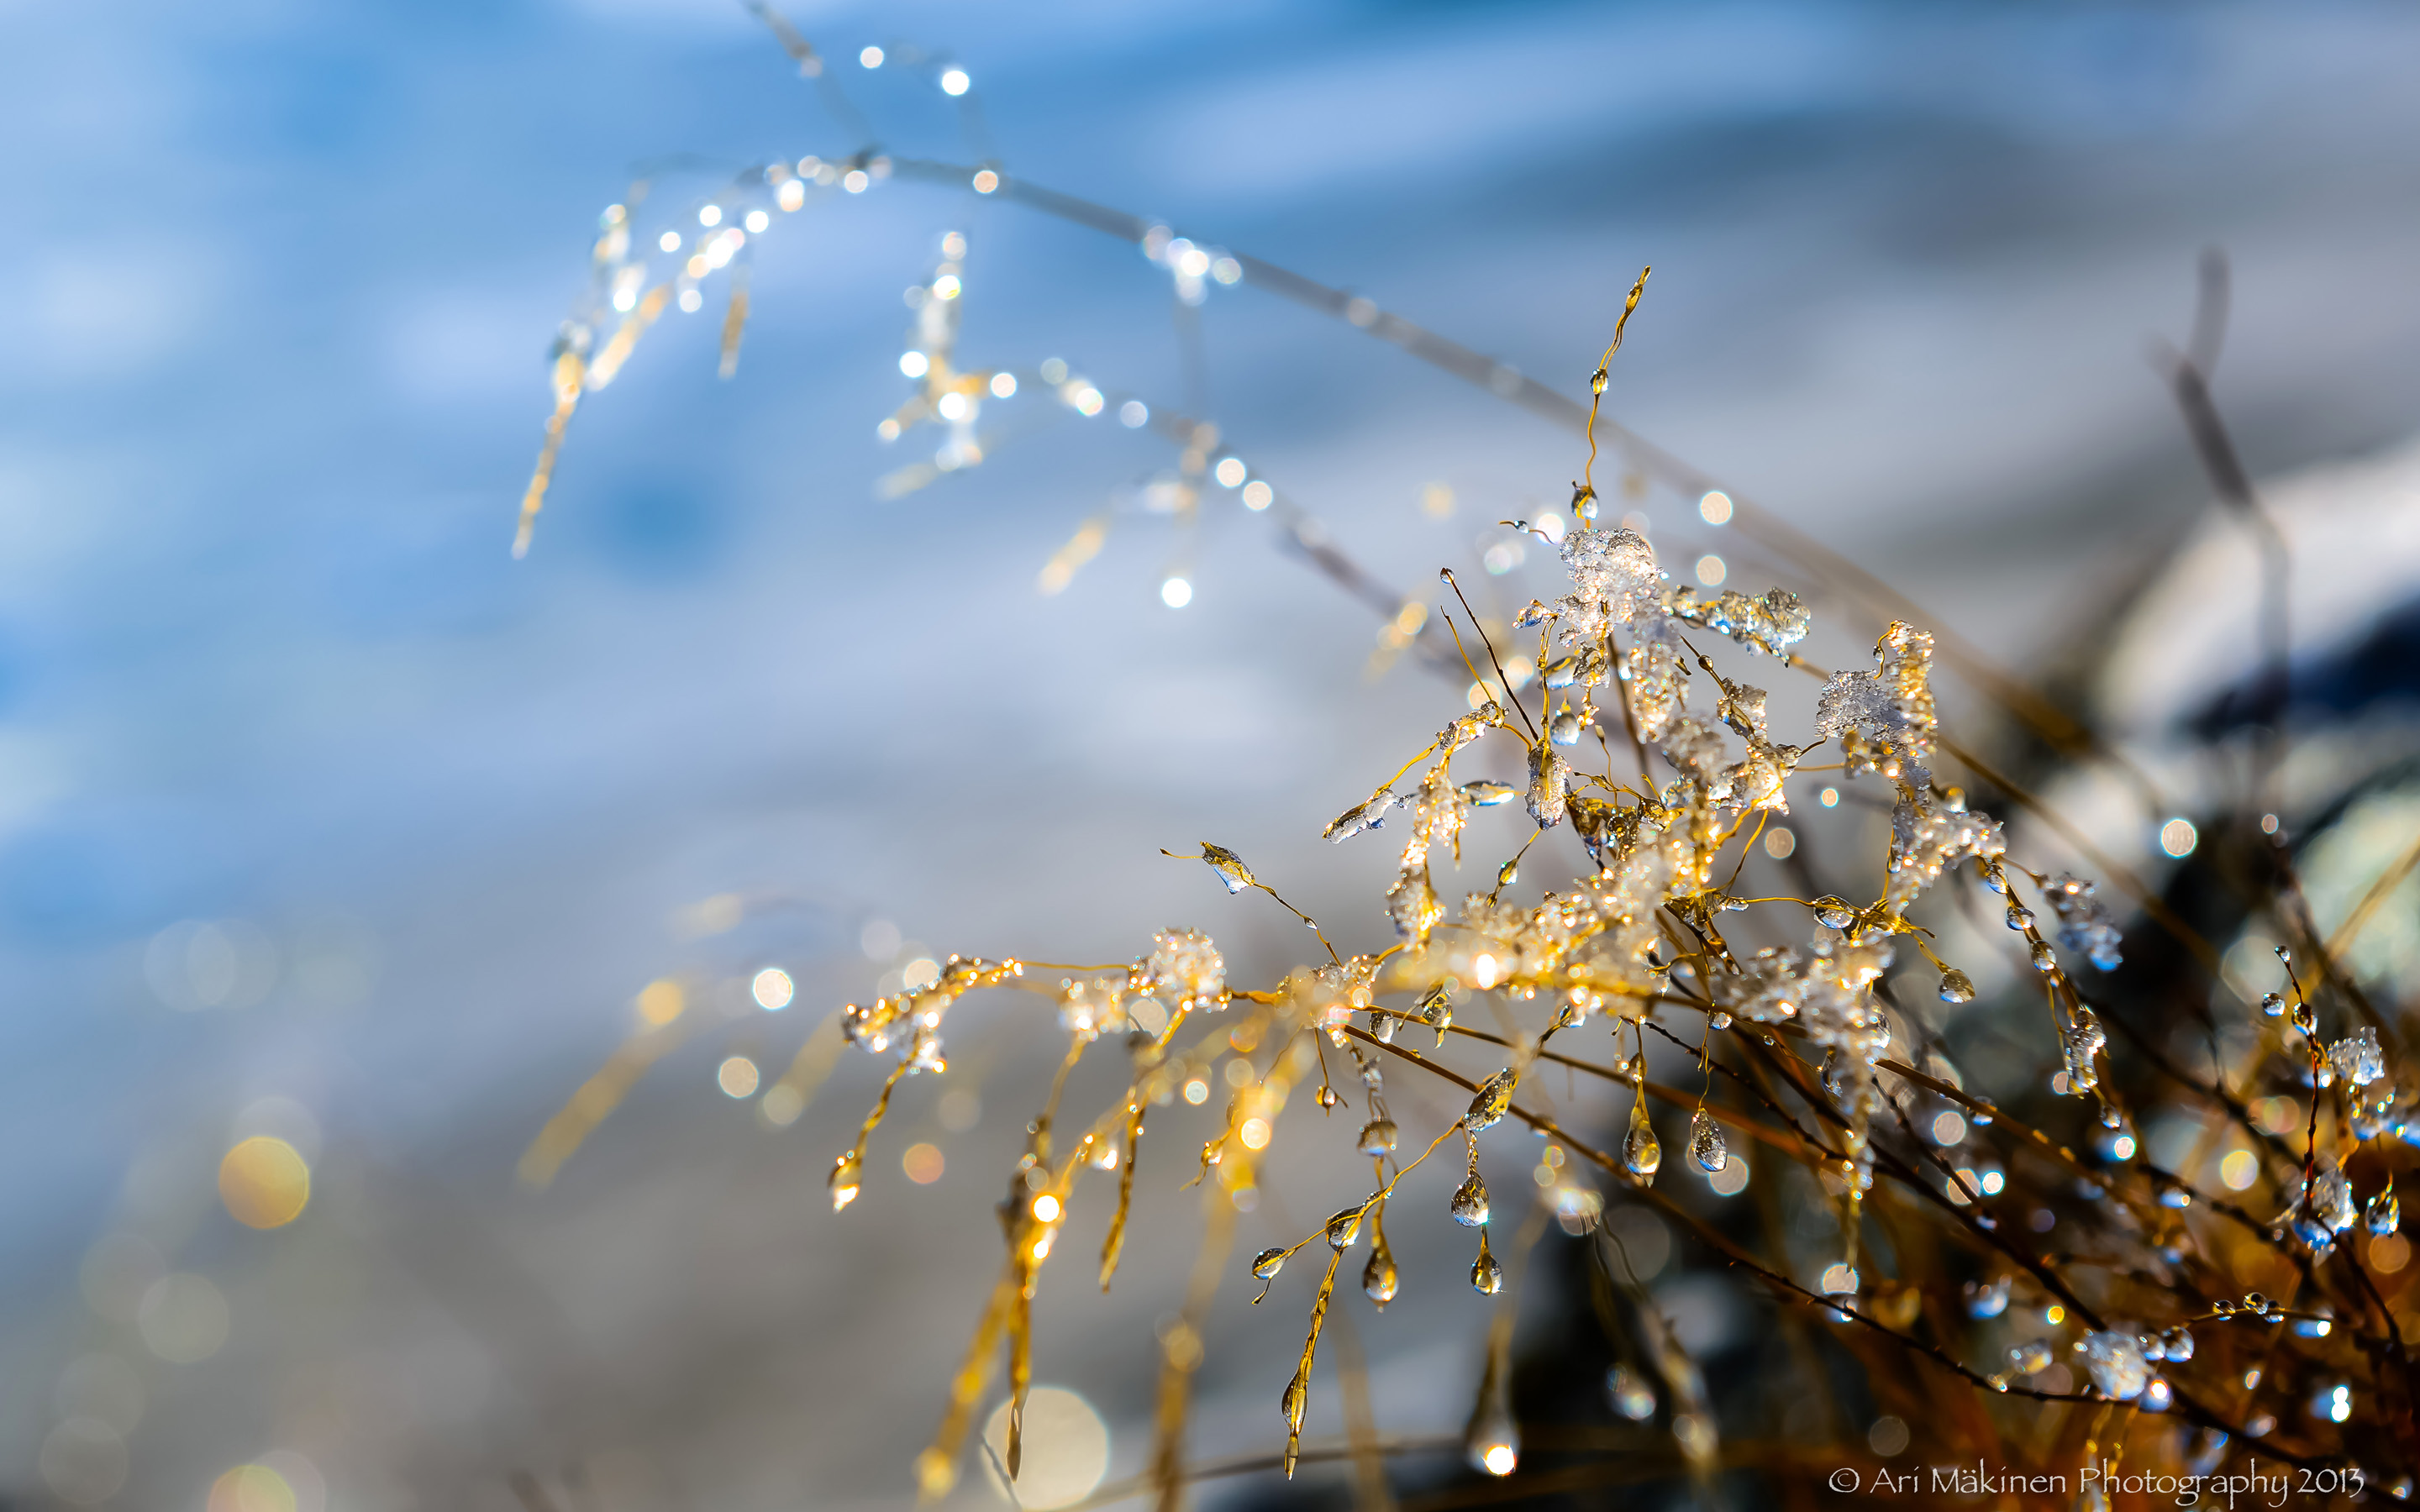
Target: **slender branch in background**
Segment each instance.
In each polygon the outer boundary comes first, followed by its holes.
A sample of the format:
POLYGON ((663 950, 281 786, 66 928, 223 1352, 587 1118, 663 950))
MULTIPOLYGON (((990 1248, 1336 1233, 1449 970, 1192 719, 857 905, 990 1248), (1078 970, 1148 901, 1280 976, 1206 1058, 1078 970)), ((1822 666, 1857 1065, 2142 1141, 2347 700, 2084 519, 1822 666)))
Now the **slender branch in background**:
MULTIPOLYGON (((1589 407, 1493 358, 1466 347, 1346 290, 1330 286, 1261 257, 1232 252, 1246 282, 1343 322, 1559 427, 1586 437, 1590 429, 1589 407)), ((1596 423, 1636 470, 1690 499, 1719 489, 1730 497, 1735 528, 1882 620, 1917 619, 1939 624, 1879 578, 1705 471, 1664 450, 1609 417, 1596 423)), ((1990 699, 2008 709, 2058 751, 2107 761, 2138 790, 2149 813, 2169 808, 2154 780, 2123 752, 2024 682, 2011 676, 1955 631, 1934 628, 1936 651, 1990 699)), ((994 171, 995 193, 1016 203, 1140 246, 1157 223, 994 171)), ((985 170, 927 160, 895 159, 892 172, 900 177, 966 188, 985 170)))
POLYGON ((2226 329, 2230 280, 2225 254, 2214 248, 2203 253, 2196 313, 2188 349, 2181 352, 2155 339, 2151 358, 2166 378, 2198 457, 2218 499, 2247 525, 2260 562, 2259 633, 2264 669, 2252 712, 2261 726, 2257 772, 2248 793, 2249 820, 2274 814, 2278 824, 2265 827, 2277 834, 2285 819, 2282 770, 2288 748, 2287 713, 2290 702, 2290 637, 2288 599, 2292 567, 2289 543, 2258 496, 2211 394, 2210 382, 2226 329))

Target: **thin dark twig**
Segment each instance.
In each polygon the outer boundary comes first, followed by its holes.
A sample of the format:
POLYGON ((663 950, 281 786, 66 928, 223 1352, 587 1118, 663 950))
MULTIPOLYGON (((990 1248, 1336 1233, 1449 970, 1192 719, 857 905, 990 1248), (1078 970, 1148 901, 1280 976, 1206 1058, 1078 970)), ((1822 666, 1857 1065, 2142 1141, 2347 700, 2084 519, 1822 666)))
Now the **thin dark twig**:
POLYGON ((1540 738, 1538 728, 1530 719, 1523 703, 1497 656, 1495 647, 1460 587, 1450 568, 1440 569, 1440 577, 1451 589, 1481 640, 1503 689, 1506 702, 1510 702, 1534 740, 1540 738))
POLYGON ((2197 268, 2199 283, 2195 318, 2185 358, 2204 376, 2213 374, 2226 338, 2230 313, 2231 276, 2228 261, 2222 248, 2211 247, 2203 251, 2197 268))

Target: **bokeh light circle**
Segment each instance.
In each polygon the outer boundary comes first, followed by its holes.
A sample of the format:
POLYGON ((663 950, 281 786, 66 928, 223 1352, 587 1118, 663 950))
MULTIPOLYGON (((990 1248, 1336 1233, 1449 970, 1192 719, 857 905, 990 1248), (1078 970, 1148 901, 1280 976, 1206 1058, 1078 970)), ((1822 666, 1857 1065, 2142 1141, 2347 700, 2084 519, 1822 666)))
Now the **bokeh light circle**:
MULTIPOLYGON (((1027 1396, 1021 1460, 1012 1501, 1032 1512, 1047 1512, 1080 1502, 1098 1487, 1108 1469, 1109 1444, 1107 1425, 1085 1398, 1070 1390, 1047 1386, 1033 1388, 1027 1396)), ((993 1489, 1010 1500, 998 1465, 1005 1466, 1009 1404, 1004 1400, 987 1420, 984 1436, 992 1452, 983 1457, 993 1489)))
POLYGON ((292 1144, 271 1135, 256 1135, 238 1142, 223 1158, 218 1180, 219 1191, 230 1215, 251 1227, 268 1229, 282 1227, 298 1217, 308 1203, 311 1182, 309 1166, 292 1144))
POLYGON ((207 1504, 207 1512, 297 1512, 297 1499, 293 1489, 278 1471, 265 1464, 244 1464, 224 1473, 212 1486, 207 1504))

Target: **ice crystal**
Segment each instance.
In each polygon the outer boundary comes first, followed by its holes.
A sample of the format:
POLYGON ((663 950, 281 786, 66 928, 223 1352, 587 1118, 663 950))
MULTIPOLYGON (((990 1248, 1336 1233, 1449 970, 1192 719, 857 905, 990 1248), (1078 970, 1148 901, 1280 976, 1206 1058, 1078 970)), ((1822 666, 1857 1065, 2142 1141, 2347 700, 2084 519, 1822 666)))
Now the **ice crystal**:
POLYGON ((2059 919, 2058 943, 2070 950, 2086 956, 2098 970, 2112 971, 2122 962, 2120 932, 2105 905, 2097 899, 2095 883, 2065 872, 2045 889, 2059 919))
POLYGON ((1202 859, 1213 868, 1230 894, 1235 894, 1259 885, 1249 869, 1235 853, 1204 841, 1202 844, 1202 859))
POLYGON ((2307 1203, 2309 1213, 2333 1235, 2350 1228, 2357 1218, 2357 1209, 2350 1180, 2333 1160, 2322 1157, 2319 1168, 2312 1180, 2307 1203))
MULTIPOLYGON (((1568 532, 1560 547, 1560 556, 1570 571, 1575 589, 1574 596, 1559 603, 1567 618, 1586 616, 1590 608, 1625 625, 1662 618, 1663 578, 1652 548, 1642 536, 1625 527, 1609 531, 1584 529, 1568 532)), ((1594 639, 1594 630, 1580 627, 1576 638, 1594 639)), ((1567 640, 1575 637, 1575 629, 1566 629, 1567 640)))
POLYGON ((1475 711, 1450 720, 1435 739, 1435 749, 1440 758, 1449 757, 1478 740, 1489 728, 1503 724, 1505 716, 1501 706, 1491 699, 1475 711))
POLYGON ((1856 939, 1823 926, 1805 948, 1768 948, 1748 960, 1740 973, 1716 977, 1717 1002, 1735 1016, 1758 1023, 1797 1022, 1810 1042, 1825 1051, 1849 1122, 1847 1140, 1860 1188, 1869 1178, 1872 1155, 1866 1139, 1872 1118, 1884 1105, 1873 1067, 1890 1048, 1890 1024, 1870 988, 1889 966, 1894 952, 1886 937, 1856 939))
POLYGON ((953 956, 943 965, 934 982, 866 1005, 847 1004, 841 1012, 845 1038, 874 1054, 885 1054, 895 1045, 902 1046, 904 1063, 913 1072, 938 1072, 943 1068, 939 1029, 946 1012, 966 991, 997 985, 1016 976, 1022 970, 1017 964, 953 956))
POLYGON ((2335 1042, 2327 1051, 2327 1063, 2340 1080, 2352 1087, 2366 1087, 2381 1078, 2385 1073, 2384 1056, 2376 1029, 2365 1024, 2349 1036, 2335 1042))
POLYGON ((1895 764, 1896 769, 1843 743, 1854 770, 1861 758, 1869 766, 1895 779, 1921 765, 1932 753, 1937 717, 1929 678, 1933 638, 1901 622, 1893 622, 1876 645, 1876 669, 1872 673, 1838 672, 1829 680, 1819 698, 1815 729, 1823 737, 1843 737, 1854 733, 1895 764))
POLYGON ((1443 918, 1444 910, 1435 892, 1425 862, 1406 866, 1386 895, 1386 910, 1398 933, 1406 940, 1424 941, 1431 928, 1443 918))
POLYGON ((1329 823, 1323 831, 1323 837, 1337 844, 1363 831, 1379 828, 1388 809, 1404 800, 1389 788, 1383 788, 1369 800, 1347 810, 1329 823))
POLYGON ((1567 810, 1567 791, 1574 774, 1571 764, 1555 752, 1549 744, 1542 741, 1533 746, 1529 755, 1530 781, 1527 801, 1529 815, 1543 828, 1551 828, 1563 823, 1567 810))
POLYGON ((1663 640, 1641 640, 1629 654, 1629 696, 1640 737, 1649 740, 1659 739, 1668 724, 1684 705, 1688 667, 1678 645, 1663 640))
POLYGON ((1063 980, 1059 995, 1061 1026, 1070 1032, 1088 1040, 1104 1033, 1114 1033, 1124 1028, 1127 1021, 1124 1004, 1126 982, 1124 979, 1103 979, 1095 980, 1063 980))
POLYGON ((1225 962, 1209 936, 1198 931, 1179 928, 1163 931, 1155 935, 1155 948, 1143 970, 1143 990, 1175 1008, 1216 1008, 1223 1006, 1226 991, 1225 962))
POLYGON ((2007 847, 1999 825, 1990 817, 1936 802, 1929 792, 1907 787, 1894 810, 1892 843, 1885 865, 1888 875, 1885 895, 1885 905, 1894 913, 1902 913, 1918 896, 1962 860, 1990 863, 2004 856, 2007 847))
POLYGON ((1710 599, 1699 599, 1694 590, 1684 585, 1673 588, 1666 596, 1664 611, 1674 619, 1700 625, 1730 638, 1752 651, 1781 657, 1806 638, 1811 624, 1811 614, 1795 594, 1776 587, 1755 598, 1730 589, 1710 599))
POLYGON ((2117 1329, 2088 1334, 2079 1344, 2087 1373, 2096 1390, 2116 1400, 2131 1400, 2142 1395, 2151 1374, 2140 1343, 2133 1334, 2117 1329))
POLYGON ((2070 1092, 2079 1094, 2092 1090, 2099 1086, 2098 1055, 2105 1046, 2105 1032, 2090 1009, 2077 1011, 2072 1022, 2061 1032, 2061 1048, 2070 1092))

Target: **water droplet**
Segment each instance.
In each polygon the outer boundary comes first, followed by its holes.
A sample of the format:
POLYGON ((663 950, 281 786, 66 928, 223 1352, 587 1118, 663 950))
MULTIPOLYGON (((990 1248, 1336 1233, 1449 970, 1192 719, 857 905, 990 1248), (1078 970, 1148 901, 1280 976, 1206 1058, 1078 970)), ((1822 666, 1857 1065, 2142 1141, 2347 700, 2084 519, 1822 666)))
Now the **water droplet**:
POLYGON ((1965 1284, 1965 1304, 1970 1317, 1983 1320, 1997 1317, 2007 1310, 2013 1277, 2005 1275, 1991 1280, 1972 1281, 1965 1284))
POLYGON ((1576 713, 1565 713, 1555 717, 1549 728, 1549 737, 1553 744, 1562 747, 1572 747, 1577 745, 1581 737, 1583 724, 1576 713))
POLYGON ((1490 1211, 1488 1196, 1481 1178, 1473 1171, 1455 1191, 1450 1203, 1450 1212, 1456 1222, 1466 1227, 1480 1227, 1487 1224, 1490 1211))
POLYGON ((1709 1026, 1717 1032, 1729 1029, 1734 1022, 1732 1017, 1729 1012, 1717 1011, 1709 1016, 1709 1026))
POLYGON ((1324 1110, 1334 1109, 1342 1101, 1341 1094, 1336 1092, 1332 1086, 1324 1084, 1315 1095, 1315 1101, 1318 1106, 1324 1110))
POLYGON ((1377 1156, 1390 1153, 1396 1149, 1398 1141, 1398 1128, 1390 1119, 1380 1118, 1372 1121, 1362 1129, 1358 1137, 1357 1148, 1365 1155, 1377 1156))
POLYGON ((1650 1183, 1660 1166, 1661 1157, 1660 1146, 1644 1107, 1644 1100, 1642 1096, 1635 1099, 1623 1149, 1624 1164, 1629 1173, 1650 1183))
POLYGON ((1486 1230, 1481 1231, 1481 1247, 1470 1274, 1471 1283, 1475 1290, 1486 1295, 1494 1295, 1500 1291, 1503 1282, 1502 1269, 1493 1255, 1489 1246, 1486 1230))
POLYGON ((1257 880, 1247 866, 1235 853, 1204 841, 1202 844, 1202 859, 1208 864, 1230 893, 1236 894, 1257 886, 1257 880))
POLYGON ((1691 1156, 1703 1170, 1709 1173, 1721 1172, 1729 1163, 1728 1149, 1719 1128, 1709 1112, 1700 1106, 1693 1116, 1690 1147, 1691 1156))
POLYGON ((2031 963, 2037 971, 2045 975, 2055 974, 2057 967, 2055 952, 2047 941, 2038 941, 2032 947, 2030 952, 2031 963))
POLYGON ((1819 923, 1833 929, 1846 929, 1855 917, 1854 910, 1843 900, 1835 895, 1827 895, 1817 900, 1814 905, 1814 917, 1819 923))
POLYGON ((1399 1285, 1399 1273, 1389 1252, 1380 1246, 1374 1250, 1363 1272, 1362 1286, 1365 1294, 1381 1309, 1397 1295, 1399 1285))
POLYGON ((1278 1274, 1289 1253, 1282 1247, 1271 1247, 1263 1250, 1255 1257, 1252 1267, 1252 1275, 1264 1280, 1271 1279, 1278 1274))
POLYGON ((2260 1010, 2264 1016, 2272 1018, 2283 1017, 2285 1010, 2285 1000, 2281 995, 2274 992, 2265 994, 2260 1002, 2260 1010))
POLYGON ((2382 1236, 2395 1233, 2399 1225, 2399 1202, 2395 1193, 2390 1189, 2375 1196, 2366 1204, 2365 1225, 2373 1235, 2382 1236))
POLYGON ((1357 1206, 1342 1211, 1332 1216, 1326 1226, 1326 1237, 1331 1247, 1340 1252, 1345 1250, 1355 1242, 1365 1210, 1364 1206, 1357 1206))
POLYGON ((1617 1365, 1608 1372, 1607 1388, 1614 1410, 1621 1416, 1632 1422, 1642 1422, 1653 1417, 1657 1403, 1656 1393, 1645 1377, 1626 1365, 1617 1365))
POLYGON ((1498 1388, 1491 1393, 1488 1402, 1474 1418, 1466 1436, 1466 1458, 1472 1468, 1496 1477, 1509 1476, 1517 1466, 1519 1456, 1519 1433, 1504 1401, 1504 1393, 1498 1388))
POLYGON ((1419 1006, 1424 1022, 1435 1029, 1438 1044, 1442 1045, 1452 1018, 1450 1001, 1451 981, 1449 980, 1433 988, 1420 1001, 1419 1006))
POLYGON ((828 1180, 834 1211, 844 1210, 858 1195, 861 1188, 861 1161, 857 1152, 853 1150, 838 1158, 828 1180))
POLYGON ((1962 1004, 1974 1000, 1977 991, 1966 974, 1956 968, 1949 968, 1944 971, 1939 987, 1939 996, 1942 1001, 1954 1004, 1962 1004))
POLYGON ((1465 1127, 1472 1133, 1481 1132, 1501 1119, 1508 1108, 1517 1079, 1517 1071, 1508 1066, 1481 1085, 1464 1119, 1465 1127))
POLYGON ((2179 1327, 2166 1332, 2161 1339, 2165 1359, 2172 1363, 2189 1362, 2194 1356, 2195 1346, 2193 1335, 2186 1328, 2179 1327))

